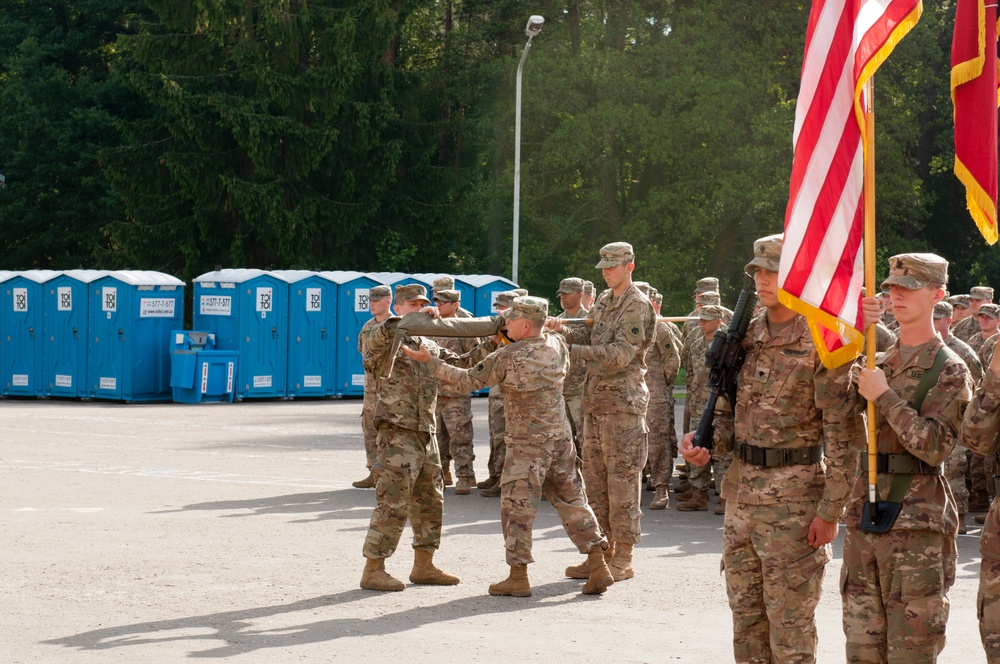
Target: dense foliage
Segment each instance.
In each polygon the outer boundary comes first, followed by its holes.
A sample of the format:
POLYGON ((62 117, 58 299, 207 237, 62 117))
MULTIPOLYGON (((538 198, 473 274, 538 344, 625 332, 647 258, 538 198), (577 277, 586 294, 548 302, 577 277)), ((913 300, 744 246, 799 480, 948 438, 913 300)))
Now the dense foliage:
MULTIPOLYGON (((0 196, 0 268, 129 267, 162 270, 186 279, 219 266, 510 274, 515 72, 525 39, 526 4, 505 0, 0 0, 0 172, 8 177, 0 196)), ((753 238, 781 230, 791 162, 791 134, 809 3, 713 0, 540 0, 529 9, 547 18, 525 64, 522 137, 520 281, 534 292, 551 296, 559 279, 574 274, 599 282, 595 252, 605 241, 629 240, 638 248, 637 275, 666 294, 665 312, 685 312, 693 280, 708 273, 722 277, 730 300, 753 238)), ((951 171, 953 155, 948 81, 952 2, 925 3, 924 17, 876 77, 878 254, 934 250, 951 259, 953 293, 996 278, 1000 259, 981 239, 964 209, 964 193, 951 171)))

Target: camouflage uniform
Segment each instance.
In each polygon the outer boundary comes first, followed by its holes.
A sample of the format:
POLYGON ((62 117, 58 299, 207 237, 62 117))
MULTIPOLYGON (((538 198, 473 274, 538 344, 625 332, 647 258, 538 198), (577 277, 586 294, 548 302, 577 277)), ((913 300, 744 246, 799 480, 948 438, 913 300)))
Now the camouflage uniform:
MULTIPOLYGON (((902 500, 902 509, 891 530, 880 535, 859 528, 868 497, 868 472, 859 473, 845 520, 846 530, 841 586, 848 661, 933 662, 945 644, 945 631, 949 610, 948 591, 955 579, 957 512, 946 478, 936 469, 912 474, 912 482, 902 500)), ((944 343, 937 335, 922 345, 908 349, 913 354, 905 360, 898 345, 877 359, 890 387, 876 401, 877 452, 888 462, 941 466, 956 445, 963 412, 970 399, 972 387, 966 364, 950 353, 933 387, 926 394, 919 413, 910 405, 922 376, 933 364, 944 343)), ((888 282, 913 289, 932 283, 946 283, 946 261, 930 254, 907 254, 891 258, 888 282)), ((886 500, 895 474, 879 473, 877 483, 879 499, 886 500)), ((863 436, 858 436, 859 452, 867 463, 863 436)), ((858 406, 864 408, 865 400, 858 398, 858 406)), ((858 371, 864 363, 854 365, 858 371)))
MULTIPOLYGON (((398 545, 404 525, 409 517, 414 536, 413 548, 435 550, 440 546, 443 505, 443 486, 441 464, 435 434, 434 414, 438 387, 427 366, 411 360, 399 348, 390 377, 382 379, 374 416, 378 433, 378 457, 375 467, 377 477, 376 492, 377 505, 373 513, 364 545, 364 556, 372 560, 390 557, 398 545)), ((364 362, 366 369, 381 376, 391 359, 390 352, 396 319, 390 318, 372 328, 366 343, 364 362)), ((435 357, 441 352, 436 343, 424 338, 423 343, 435 357)), ((417 337, 406 343, 419 348, 421 339, 417 337)))
MULTIPOLYGON (((687 391, 686 406, 690 419, 690 430, 696 429, 708 400, 710 392, 708 385, 709 371, 706 362, 706 354, 711 343, 698 328, 685 345, 687 364, 685 365, 686 371, 687 391)), ((717 449, 713 451, 713 463, 703 466, 692 466, 688 480, 695 491, 706 492, 711 482, 716 453, 724 457, 724 452, 717 449)), ((717 442, 721 437, 717 435, 717 442)))
POLYGON ((657 322, 656 327, 656 340, 647 353, 646 358, 648 370, 646 380, 650 396, 647 410, 649 474, 649 483, 656 489, 667 487, 673 468, 673 450, 676 445, 676 432, 674 422, 674 407, 673 386, 679 370, 681 341, 679 328, 671 322, 657 322))
POLYGON ((606 542, 593 512, 587 503, 562 396, 562 383, 569 366, 569 353, 563 340, 556 335, 544 333, 500 348, 472 369, 457 369, 438 360, 430 361, 436 378, 462 389, 479 389, 486 386, 499 385, 508 422, 505 434, 507 453, 501 481, 501 521, 508 565, 532 564, 532 527, 543 492, 557 511, 567 533, 581 553, 587 553, 595 546, 604 546, 606 542))
MULTIPOLYGON (((994 499, 984 525, 979 548, 982 556, 977 604, 977 615, 979 620, 981 637, 989 664, 1000 664, 1000 509, 994 499)), ((1000 380, 988 369, 981 384, 965 412, 960 439, 967 448, 994 459, 1000 450, 1000 380)))
MULTIPOLYGON (((599 295, 591 312, 593 327, 579 326, 563 331, 570 348, 571 361, 583 363, 588 370, 584 388, 584 419, 583 474, 588 497, 602 530, 610 534, 613 541, 634 544, 640 540, 640 506, 641 476, 647 457, 647 430, 645 418, 649 395, 644 379, 646 350, 655 340, 655 317, 649 300, 634 285, 630 285, 618 298, 610 288, 599 295)), ((632 259, 631 245, 615 243, 602 248, 600 266, 606 265, 608 248, 626 246, 628 258, 632 259)))
MULTIPOLYGON (((944 468, 944 473, 952 491, 959 515, 960 530, 964 525, 964 517, 969 511, 969 490, 967 482, 970 477, 970 467, 969 458, 971 454, 959 441, 946 462, 944 468)), ((975 352, 965 343, 951 333, 944 341, 946 346, 955 352, 966 364, 970 372, 970 377, 974 385, 980 384, 983 374, 983 366, 975 352)))
MULTIPOLYGON (((475 483, 473 437, 473 417, 470 394, 439 385, 436 413, 437 436, 442 462, 446 467, 453 458, 455 463, 455 477, 475 483)), ((458 356, 466 356, 477 344, 477 339, 466 337, 432 338, 440 347, 450 351, 458 356)))
POLYGON ((764 313, 752 320, 744 344, 748 352, 739 381, 735 416, 717 416, 716 437, 740 442, 722 482, 722 497, 727 501, 723 539, 723 563, 734 622, 734 651, 737 662, 814 662, 817 642, 815 616, 826 565, 831 557, 831 545, 814 548, 807 543, 808 530, 815 515, 829 522, 838 522, 848 499, 856 465, 848 453, 851 437, 858 434, 858 421, 852 410, 848 387, 849 367, 826 371, 818 357, 806 320, 799 315, 772 334, 764 313), (811 463, 771 467, 743 461, 744 444, 767 449, 795 449, 824 447, 824 459, 811 463))
MULTIPOLYGON (((376 444, 377 432, 374 420, 374 413, 377 400, 377 379, 373 372, 364 367, 364 383, 363 402, 361 414, 362 424, 362 430, 366 455, 366 466, 370 471, 376 462, 377 454, 376 444)), ((365 352, 365 342, 367 337, 378 323, 374 317, 365 322, 358 334, 358 351, 364 358, 365 352)))
MULTIPOLYGON (((563 393, 567 414, 571 427, 575 449, 579 457, 581 453, 583 432, 583 390, 587 372, 586 366, 579 362, 571 362, 570 368, 563 385, 563 393)), ((586 318, 590 312, 581 307, 572 317, 577 318, 586 318)), ((564 311, 557 317, 561 319, 567 317, 564 311)))

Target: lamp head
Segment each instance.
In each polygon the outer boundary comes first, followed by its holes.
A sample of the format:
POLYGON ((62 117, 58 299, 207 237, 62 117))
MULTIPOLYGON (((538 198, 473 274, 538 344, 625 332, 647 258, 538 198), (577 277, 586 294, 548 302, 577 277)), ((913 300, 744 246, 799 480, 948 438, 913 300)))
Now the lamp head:
POLYGON ((530 38, 532 38, 540 33, 545 21, 544 17, 537 15, 532 15, 529 19, 524 33, 530 38))

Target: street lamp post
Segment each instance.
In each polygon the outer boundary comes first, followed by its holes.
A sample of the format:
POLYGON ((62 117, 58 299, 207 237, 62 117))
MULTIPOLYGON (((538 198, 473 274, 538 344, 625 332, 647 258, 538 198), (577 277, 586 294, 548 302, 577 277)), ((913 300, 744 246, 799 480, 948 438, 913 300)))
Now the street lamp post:
POLYGON ((533 14, 529 19, 525 31, 528 39, 522 52, 517 71, 516 82, 516 102, 514 172, 513 234, 512 265, 512 281, 517 285, 518 273, 519 242, 520 158, 521 114, 521 98, 523 66, 531 46, 532 39, 539 34, 544 23, 544 17, 533 14))

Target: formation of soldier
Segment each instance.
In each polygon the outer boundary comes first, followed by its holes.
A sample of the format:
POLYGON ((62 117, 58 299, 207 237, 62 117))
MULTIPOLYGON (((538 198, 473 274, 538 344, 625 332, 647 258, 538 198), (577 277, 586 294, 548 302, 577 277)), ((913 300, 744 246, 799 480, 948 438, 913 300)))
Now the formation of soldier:
MULTIPOLYGON (((877 369, 868 370, 863 359, 829 371, 822 365, 805 319, 778 301, 777 274, 783 236, 761 237, 745 270, 752 275, 760 305, 744 340, 746 353, 734 405, 718 400, 712 451, 693 446, 693 431, 707 403, 708 373, 704 358, 716 333, 724 332, 734 312, 722 306, 718 280, 707 276, 696 284, 693 309, 681 326, 658 318, 663 297, 649 283, 632 281, 635 259, 631 244, 617 242, 602 247, 598 264, 608 288, 595 297, 594 284, 572 276, 559 283, 560 317, 548 317, 549 301, 514 290, 497 295, 498 335, 484 339, 410 337, 388 358, 394 323, 390 292, 373 291, 373 317, 358 341, 374 396, 362 412, 370 476, 354 486, 375 486, 377 503, 365 543, 362 588, 399 591, 405 587, 384 569, 408 516, 414 530, 412 583, 453 584, 459 579, 434 567, 431 557, 439 545, 443 488, 449 481, 445 445, 455 460, 456 494, 498 495, 508 576, 488 588, 491 595, 530 596, 531 530, 540 499, 550 501, 585 561, 566 568, 566 576, 585 580, 582 592, 595 595, 636 574, 633 550, 639 542, 643 482, 653 494, 649 509, 668 508, 671 479, 676 475, 675 508, 684 511, 707 511, 710 492, 719 494, 715 513, 723 516, 723 566, 734 626, 733 647, 736 662, 816 661, 815 609, 840 522, 846 527, 841 588, 848 661, 934 662, 943 646, 957 559, 956 534, 966 532, 966 514, 987 510, 999 483, 992 475, 1000 448, 1000 360, 995 357, 1000 309, 985 285, 946 299, 947 261, 930 253, 892 256, 881 294, 863 299, 865 325, 877 325, 877 369), (490 477, 477 484, 471 470, 471 410, 455 416, 440 404, 490 386, 490 477), (878 510, 872 510, 864 411, 869 400, 876 405, 878 510), (683 368, 687 390, 679 464, 672 391, 683 368), (379 372, 392 360, 396 368, 390 379, 379 372), (469 434, 455 435, 468 412, 469 434)), ((982 639, 990 662, 1000 662, 1000 512, 975 516, 983 526, 979 611, 982 639)), ((462 315, 454 284, 434 283, 434 308, 419 285, 396 287, 397 315, 421 312, 444 318, 462 315)))

